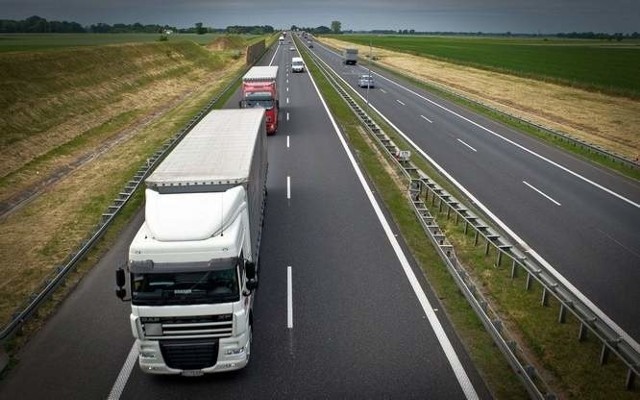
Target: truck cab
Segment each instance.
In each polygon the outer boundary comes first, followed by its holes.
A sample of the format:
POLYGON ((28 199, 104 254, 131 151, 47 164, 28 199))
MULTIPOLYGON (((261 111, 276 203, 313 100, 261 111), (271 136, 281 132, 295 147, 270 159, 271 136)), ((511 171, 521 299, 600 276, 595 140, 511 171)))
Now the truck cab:
POLYGON ((243 368, 249 362, 251 351, 254 291, 257 287, 259 253, 266 197, 266 181, 268 165, 264 109, 257 108, 245 110, 214 110, 201 119, 163 160, 145 180, 145 220, 130 244, 126 266, 116 271, 116 295, 125 301, 127 276, 131 295, 130 324, 139 354, 139 364, 144 372, 159 374, 175 374, 194 376, 243 368))
POLYGON ((268 135, 276 134, 278 128, 279 106, 277 82, 278 70, 278 66, 254 66, 244 75, 242 83, 242 99, 239 103, 239 108, 254 108, 259 107, 266 109, 266 130, 268 135))

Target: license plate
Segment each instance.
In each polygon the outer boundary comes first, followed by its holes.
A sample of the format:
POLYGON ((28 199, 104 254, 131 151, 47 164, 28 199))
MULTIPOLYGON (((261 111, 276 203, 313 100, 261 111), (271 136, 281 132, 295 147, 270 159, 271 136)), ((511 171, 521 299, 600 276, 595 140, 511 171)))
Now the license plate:
POLYGON ((195 377, 204 375, 203 371, 199 370, 183 370, 181 374, 182 376, 195 377))

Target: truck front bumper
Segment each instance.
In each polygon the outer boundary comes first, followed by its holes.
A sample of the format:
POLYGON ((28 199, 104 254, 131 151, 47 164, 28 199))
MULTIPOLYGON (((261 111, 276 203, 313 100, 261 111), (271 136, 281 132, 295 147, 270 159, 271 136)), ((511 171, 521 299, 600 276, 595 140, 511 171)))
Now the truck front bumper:
POLYGON ((244 368, 247 364, 249 360, 248 350, 250 351, 249 335, 245 333, 235 337, 218 339, 218 349, 217 358, 215 364, 209 367, 193 369, 183 369, 170 367, 171 363, 166 361, 161 348, 160 341, 154 340, 136 340, 136 345, 139 351, 139 363, 140 367, 144 372, 154 374, 166 374, 190 376, 198 376, 210 373, 238 370, 244 368))

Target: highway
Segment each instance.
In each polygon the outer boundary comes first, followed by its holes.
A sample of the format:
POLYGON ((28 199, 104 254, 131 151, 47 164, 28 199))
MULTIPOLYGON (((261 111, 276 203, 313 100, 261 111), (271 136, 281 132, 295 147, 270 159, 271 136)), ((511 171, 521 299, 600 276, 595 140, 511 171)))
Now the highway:
MULTIPOLYGON (((36 334, 20 354, 20 361, 0 384, 0 398, 13 399, 152 399, 243 398, 490 398, 489 393, 449 325, 440 304, 431 291, 376 196, 358 170, 318 95, 307 72, 293 75, 287 70, 291 57, 298 54, 287 45, 271 48, 261 63, 279 65, 281 115, 279 133, 268 138, 269 154, 268 199, 260 261, 260 284, 255 303, 252 359, 247 368, 238 372, 192 378, 145 375, 137 366, 129 322, 130 304, 121 302, 114 296, 114 270, 125 262, 128 245, 144 218, 141 211, 104 258, 90 272, 40 332, 36 334)), ((233 108, 238 104, 238 94, 227 103, 233 108)))
POLYGON ((311 51, 327 63, 392 123, 472 195, 475 203, 499 218, 502 229, 509 229, 531 249, 530 257, 538 256, 551 266, 632 338, 640 343, 640 291, 637 287, 640 280, 640 183, 600 168, 507 127, 471 112, 374 68, 375 88, 368 90, 357 87, 357 76, 368 72, 370 65, 345 66, 340 55, 317 42, 311 51))

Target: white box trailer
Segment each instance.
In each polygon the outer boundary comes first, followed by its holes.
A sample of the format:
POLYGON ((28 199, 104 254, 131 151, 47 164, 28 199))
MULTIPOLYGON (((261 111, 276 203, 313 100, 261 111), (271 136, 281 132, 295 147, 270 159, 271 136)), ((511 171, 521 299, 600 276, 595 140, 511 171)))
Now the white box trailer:
MULTIPOLYGON (((139 351, 139 364, 145 373, 197 375, 243 368, 249 361, 251 348, 253 295, 257 284, 258 261, 265 202, 268 160, 265 133, 265 112, 262 108, 212 111, 187 134, 146 180, 145 221, 130 245, 127 267, 129 272, 132 304, 131 326, 139 351)), ((118 297, 124 298, 125 271, 118 270, 118 297)))

